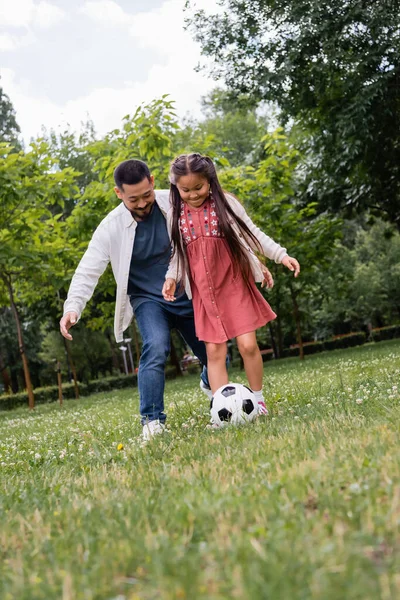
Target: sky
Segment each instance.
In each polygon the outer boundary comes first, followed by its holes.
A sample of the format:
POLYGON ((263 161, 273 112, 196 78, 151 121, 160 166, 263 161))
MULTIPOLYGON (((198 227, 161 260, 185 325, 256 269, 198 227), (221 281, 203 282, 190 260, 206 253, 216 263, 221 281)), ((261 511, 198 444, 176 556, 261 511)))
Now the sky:
MULTIPOLYGON (((0 85, 13 102, 24 140, 39 136, 44 125, 47 129, 63 130, 68 123, 75 132, 90 118, 94 123, 96 132, 101 135, 120 126, 122 117, 133 112, 139 104, 169 94, 176 103, 177 114, 182 117, 188 114, 200 117, 200 98, 217 85, 206 74, 194 72, 200 58, 200 47, 184 29, 184 0, 0 0, 0 85)), ((216 9, 216 0, 200 0, 195 3, 213 13, 216 9)))

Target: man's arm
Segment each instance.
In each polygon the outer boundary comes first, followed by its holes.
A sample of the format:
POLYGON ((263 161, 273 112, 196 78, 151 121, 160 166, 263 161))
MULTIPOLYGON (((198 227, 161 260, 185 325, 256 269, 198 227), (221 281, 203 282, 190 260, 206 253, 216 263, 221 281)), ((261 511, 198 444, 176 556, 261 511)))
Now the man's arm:
POLYGON ((64 314, 60 322, 60 330, 63 336, 71 340, 72 338, 68 331, 79 319, 87 303, 92 296, 99 279, 104 272, 110 260, 109 243, 107 232, 104 227, 99 227, 95 232, 84 255, 83 256, 76 270, 71 282, 67 298, 64 304, 64 314))

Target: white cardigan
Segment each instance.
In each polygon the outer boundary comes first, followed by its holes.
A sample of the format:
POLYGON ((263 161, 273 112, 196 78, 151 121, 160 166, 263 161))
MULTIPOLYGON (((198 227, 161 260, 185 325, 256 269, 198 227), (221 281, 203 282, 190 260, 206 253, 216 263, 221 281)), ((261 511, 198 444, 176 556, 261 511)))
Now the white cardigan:
MULTIPOLYGON (((225 196, 234 212, 247 226, 251 232, 259 242, 264 255, 277 263, 281 263, 283 259, 287 254, 286 248, 282 247, 271 238, 262 232, 252 221, 239 201, 232 195, 226 193, 225 196)), ((247 251, 253 276, 256 282, 262 282, 264 278, 262 265, 254 252, 260 250, 255 246, 251 247, 244 238, 239 228, 232 218, 230 222, 247 251)), ((170 262, 165 278, 171 278, 180 281, 182 277, 181 267, 177 268, 178 258, 176 252, 170 262)), ((172 206, 167 213, 167 224, 169 233, 171 238, 172 215, 173 211, 172 206)), ((188 278, 186 274, 185 283, 185 291, 190 299, 192 297, 188 278)))
MULTIPOLYGON (((87 303, 91 298, 100 277, 110 262, 117 287, 114 324, 114 332, 117 343, 123 342, 123 333, 127 328, 132 320, 133 312, 127 292, 130 267, 137 223, 122 202, 103 219, 94 233, 88 247, 77 268, 71 282, 67 298, 64 304, 64 314, 73 311, 77 313, 79 319, 87 303)), ((285 249, 281 247, 254 225, 241 204, 234 198, 227 194, 227 198, 237 215, 244 221, 260 243, 264 254, 276 262, 281 262, 286 253, 285 249)), ((161 211, 166 218, 169 236, 171 232, 172 214, 169 198, 169 190, 155 190, 156 201, 161 211)), ((261 266, 252 249, 246 244, 251 260, 252 271, 256 281, 263 281, 263 276, 261 266)), ((169 267, 167 275, 173 277, 175 256, 169 267)), ((190 282, 186 281, 185 287, 187 295, 191 298, 190 282)))

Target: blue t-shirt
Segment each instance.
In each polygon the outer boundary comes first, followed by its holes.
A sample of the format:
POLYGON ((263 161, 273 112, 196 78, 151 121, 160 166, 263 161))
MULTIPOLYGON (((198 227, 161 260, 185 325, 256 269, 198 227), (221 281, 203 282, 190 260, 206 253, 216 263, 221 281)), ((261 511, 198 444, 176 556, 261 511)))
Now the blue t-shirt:
POLYGON ((170 311, 177 312, 183 316, 191 316, 193 312, 192 304, 185 293, 180 294, 173 303, 165 301, 161 293, 171 254, 171 243, 169 237, 165 218, 156 202, 151 213, 148 218, 137 223, 134 244, 130 266, 130 270, 128 286, 128 292, 134 312, 144 301, 151 300, 161 303, 170 311))

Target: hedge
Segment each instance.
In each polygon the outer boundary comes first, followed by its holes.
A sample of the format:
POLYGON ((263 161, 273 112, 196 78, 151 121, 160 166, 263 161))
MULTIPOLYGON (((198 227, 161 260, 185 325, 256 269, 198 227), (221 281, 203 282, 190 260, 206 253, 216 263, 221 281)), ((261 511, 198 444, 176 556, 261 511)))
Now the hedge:
MULTIPOLYGON (((367 335, 363 332, 354 332, 356 333, 347 334, 323 341, 311 342, 306 342, 303 346, 304 354, 308 355, 320 352, 346 348, 361 345, 367 341, 367 335)), ((299 355, 299 347, 297 345, 283 350, 283 357, 295 357, 299 355)), ((263 357, 263 361, 268 360, 269 356, 264 354, 263 357)))
POLYGON ((370 339, 376 342, 392 339, 400 337, 400 324, 389 326, 384 327, 372 329, 370 333, 370 339))
MULTIPOLYGON (((88 396, 97 393, 113 390, 128 388, 137 386, 137 374, 125 375, 109 377, 78 384, 79 388, 80 397, 88 396)), ((28 396, 26 391, 10 395, 0 395, 0 410, 6 410, 28 405, 28 396)), ((35 404, 40 404, 54 402, 58 402, 58 386, 46 386, 48 387, 35 388, 34 391, 35 404)), ((75 398, 75 388, 73 383, 67 383, 62 385, 63 397, 64 400, 75 398)), ((176 369, 172 366, 168 366, 165 371, 166 379, 172 379, 176 377, 176 369)), ((197 364, 195 369, 190 369, 190 373, 199 372, 200 368, 197 364)))
MULTIPOLYGON (((87 396, 95 393, 117 389, 132 387, 137 386, 137 374, 125 376, 117 376, 100 379, 78 384, 80 396, 87 396)), ((10 395, 4 395, 0 396, 0 410, 5 410, 28 405, 28 396, 26 391, 10 395)), ((58 401, 58 386, 48 386, 34 389, 35 404, 40 404, 54 402, 58 401)), ((68 399, 75 398, 75 391, 74 384, 70 383, 62 384, 63 399, 68 399)))

